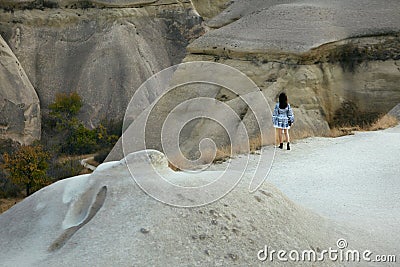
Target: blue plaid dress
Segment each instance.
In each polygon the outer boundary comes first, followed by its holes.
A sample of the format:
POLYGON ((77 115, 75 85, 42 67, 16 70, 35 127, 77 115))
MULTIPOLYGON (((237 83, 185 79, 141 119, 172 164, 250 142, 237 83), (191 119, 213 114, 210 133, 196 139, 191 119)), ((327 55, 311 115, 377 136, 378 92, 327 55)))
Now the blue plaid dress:
POLYGON ((292 124, 294 121, 294 115, 289 103, 285 109, 283 109, 279 108, 279 103, 277 103, 274 109, 273 115, 272 117, 272 121, 275 128, 286 129, 290 129, 289 120, 292 124))

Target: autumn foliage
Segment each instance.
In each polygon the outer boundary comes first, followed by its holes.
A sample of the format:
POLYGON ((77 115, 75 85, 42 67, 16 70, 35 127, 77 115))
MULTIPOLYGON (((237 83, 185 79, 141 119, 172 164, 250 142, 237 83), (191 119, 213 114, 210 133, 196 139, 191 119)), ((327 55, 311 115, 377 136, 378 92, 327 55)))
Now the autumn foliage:
POLYGON ((26 191, 26 195, 29 196, 33 192, 49 184, 49 179, 46 174, 46 171, 48 167, 49 154, 43 150, 43 149, 40 145, 36 145, 28 146, 22 145, 16 152, 12 154, 4 153, 3 157, 4 163, 2 167, 6 170, 8 174, 8 178, 15 184, 23 187, 26 191))

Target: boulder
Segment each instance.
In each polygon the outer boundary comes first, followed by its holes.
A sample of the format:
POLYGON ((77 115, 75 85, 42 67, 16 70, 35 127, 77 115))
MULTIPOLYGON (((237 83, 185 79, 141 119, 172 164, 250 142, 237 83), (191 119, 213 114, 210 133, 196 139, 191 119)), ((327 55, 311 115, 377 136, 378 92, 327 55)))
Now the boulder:
POLYGON ((20 63, 2 37, 0 35, 0 124, 0 139, 11 139, 22 144, 29 144, 36 140, 40 139, 41 131, 41 125, 40 104, 39 99, 33 87, 20 63))

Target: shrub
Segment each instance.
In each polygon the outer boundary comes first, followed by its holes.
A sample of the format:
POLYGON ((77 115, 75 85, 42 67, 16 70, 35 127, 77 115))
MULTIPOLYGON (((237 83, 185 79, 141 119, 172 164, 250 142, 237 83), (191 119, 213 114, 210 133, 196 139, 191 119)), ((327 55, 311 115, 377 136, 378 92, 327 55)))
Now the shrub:
POLYGON ((108 135, 114 135, 118 137, 119 137, 122 135, 123 121, 121 120, 117 120, 112 119, 108 120, 103 120, 99 123, 105 127, 108 135))
POLYGON ((57 124, 64 128, 70 123, 71 119, 77 116, 82 106, 82 102, 81 98, 78 93, 74 92, 69 94, 63 93, 59 93, 56 95, 55 102, 49 105, 50 112, 50 116, 55 120, 57 124))
POLYGON ((43 3, 42 4, 44 8, 50 8, 50 9, 54 8, 58 8, 59 6, 59 4, 55 2, 47 1, 43 1, 43 3))
MULTIPOLYGON (((59 139, 59 142, 62 142, 58 149, 62 152, 61 153, 73 155, 93 153, 102 149, 111 147, 117 142, 122 130, 122 126, 120 122, 108 121, 103 121, 96 129, 87 129, 77 116, 82 106, 82 101, 80 96, 75 92, 68 94, 62 93, 56 95, 55 102, 49 105, 50 112, 44 127, 43 127, 46 138, 48 133, 55 132, 51 139, 59 139)), ((46 144, 53 143, 46 140, 46 144)), ((54 147, 54 143, 49 145, 54 147)))
POLYGON ((86 128, 83 124, 79 124, 72 129, 68 137, 64 146, 63 147, 62 152, 70 154, 84 154, 93 153, 97 148, 97 137, 96 130, 90 130, 86 128))
POLYGON ((6 174, 4 172, 0 171, 0 198, 3 198, 16 197, 20 195, 21 191, 20 187, 11 182, 11 180, 7 178, 6 174))
POLYGON ((3 156, 4 161, 3 168, 7 171, 8 175, 7 175, 11 182, 17 185, 25 187, 26 191, 26 195, 28 196, 34 191, 38 190, 43 187, 49 184, 49 180, 46 174, 46 171, 48 167, 49 154, 43 150, 40 145, 36 145, 28 146, 22 145, 16 152, 11 155, 6 152, 3 156))
POLYGON ((367 53, 365 48, 361 48, 356 45, 357 44, 352 43, 348 43, 344 45, 339 47, 335 50, 332 51, 328 57, 329 57, 328 62, 333 63, 338 62, 343 69, 345 71, 354 72, 357 66, 362 62, 367 59, 367 53))
POLYGON ((119 137, 120 136, 110 133, 108 130, 103 124, 101 124, 95 129, 96 131, 97 143, 99 147, 100 148, 98 149, 111 147, 118 141, 119 137))
POLYGON ((355 103, 350 101, 342 102, 342 106, 335 112, 333 119, 330 123, 331 128, 350 127, 359 127, 364 128, 369 126, 376 122, 382 114, 375 112, 363 112, 359 110, 355 103))
POLYGON ((60 180, 71 177, 79 175, 83 172, 84 168, 83 167, 80 163, 80 159, 69 159, 62 162, 61 163, 59 159, 56 159, 50 166, 50 167, 47 173, 52 179, 56 180, 60 180))
POLYGON ((109 149, 103 149, 94 156, 94 160, 99 163, 100 163, 100 164, 104 162, 104 161, 107 157, 110 151, 109 149))

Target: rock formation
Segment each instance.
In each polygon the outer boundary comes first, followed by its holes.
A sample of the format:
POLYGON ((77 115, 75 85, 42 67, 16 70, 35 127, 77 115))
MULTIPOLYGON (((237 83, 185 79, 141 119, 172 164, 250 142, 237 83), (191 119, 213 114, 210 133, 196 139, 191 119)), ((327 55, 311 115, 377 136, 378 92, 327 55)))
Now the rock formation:
POLYGON ((41 129, 41 123, 39 99, 22 66, 11 50, 0 35, 0 124, 0 139, 11 139, 22 144, 28 144, 36 140, 40 139, 41 129))
MULTIPOLYGON (((151 75, 182 60, 185 54, 185 48, 190 40, 202 33, 201 18, 195 14, 189 1, 161 1, 51 1, 47 2, 23 1, 8 7, 8 11, 1 11, 0 22, 0 32, 22 64, 41 101, 41 106, 44 111, 54 99, 57 92, 65 92, 76 91, 82 96, 84 105, 80 116, 88 126, 95 126, 100 120, 110 118, 121 120, 127 105, 135 90, 151 75), (33 4, 30 10, 22 5, 33 4), (89 6, 79 5, 85 3, 89 6)), ((2 1, 0 6, 7 7, 8 2, 2 1)))
MULTIPOLYGON (((380 1, 367 1, 362 7, 355 1, 236 1, 220 14, 205 23, 215 29, 209 31, 189 44, 184 62, 203 61, 222 63, 240 70, 255 82, 267 99, 272 107, 280 92, 286 91, 296 116, 295 126, 292 131, 292 137, 299 138, 310 136, 324 136, 329 135, 336 113, 344 103, 352 102, 361 113, 373 116, 386 113, 400 101, 400 88, 398 84, 400 80, 400 15, 397 11, 400 7, 399 1, 386 1, 384 6, 380 1)), ((203 120, 188 127, 193 130, 181 138, 191 140, 191 144, 181 148, 186 152, 198 148, 200 137, 207 137, 217 141, 217 146, 226 145, 230 141, 224 137, 224 130, 210 131, 210 125, 203 120)), ((236 108, 237 115, 248 119, 248 125, 255 125, 250 109, 244 105, 237 105, 243 95, 236 95, 228 92, 217 94, 213 88, 209 85, 210 97, 236 108)), ((119 159, 123 157, 119 143, 108 159, 119 159)), ((260 135, 258 127, 249 127, 249 136, 260 135)), ((149 142, 150 148, 160 149, 160 142, 149 142)), ((273 140, 273 133, 264 143, 271 144, 273 140)), ((159 118, 165 117, 165 111, 159 110, 159 118)), ((236 78, 231 75, 223 78, 230 81, 236 78)), ((215 71, 212 76, 222 75, 215 71)), ((161 132, 154 127, 154 132, 161 132)), ((176 98, 183 96, 177 93, 176 98)))
POLYGON ((229 6, 229 4, 233 1, 227 0, 193 0, 191 1, 196 10, 200 15, 201 16, 206 19, 210 19, 214 17, 220 13, 229 6))
MULTIPOLYGON (((56 92, 75 91, 82 95, 85 105, 82 116, 90 126, 105 118, 122 118, 129 101, 139 85, 153 74, 175 63, 195 61, 218 62, 238 69, 252 79, 256 85, 237 79, 239 75, 218 71, 205 67, 198 70, 178 68, 171 79, 177 86, 182 78, 199 73, 214 79, 227 80, 231 86, 190 84, 182 86, 161 100, 166 84, 156 91, 150 87, 139 94, 126 119, 125 130, 146 130, 150 143, 137 145, 137 150, 149 148, 162 149, 159 137, 163 123, 171 113, 177 121, 204 109, 220 119, 227 113, 213 105, 192 104, 179 109, 178 105, 184 101, 206 96, 230 109, 237 115, 231 124, 235 130, 242 121, 249 135, 256 137, 260 132, 253 114, 242 98, 259 92, 273 105, 279 92, 286 91, 296 116, 292 133, 298 136, 327 135, 336 111, 345 101, 352 101, 362 112, 398 114, 400 99, 400 36, 399 0, 376 1, 332 0, 267 1, 263 0, 222 1, 192 0, 198 12, 207 19, 207 26, 214 28, 188 46, 186 56, 182 48, 203 32, 201 21, 188 1, 146 0, 35 1, 31 0, 1 1, 0 32, 11 48, 0 38, 0 70, 1 92, 10 103, 1 104, 1 126, 9 136, 17 136, 23 142, 40 134, 38 99, 28 77, 36 89, 43 108, 53 101, 56 92), (232 86, 242 90, 233 92, 232 86), (18 118, 16 125, 10 118, 18 118)), ((397 236, 390 241, 375 237, 370 229, 349 229, 294 203, 271 184, 266 183, 252 196, 248 191, 251 176, 248 172, 260 168, 271 169, 252 158, 241 182, 225 197, 209 205, 184 209, 166 205, 150 197, 132 180, 141 178, 154 188, 158 188, 160 174, 171 183, 189 187, 212 183, 215 176, 227 170, 213 166, 202 172, 174 172, 168 168, 168 159, 161 153, 153 150, 141 151, 123 157, 121 140, 107 160, 120 160, 100 165, 93 173, 62 180, 35 193, 0 216, 0 266, 99 266, 258 265, 257 252, 267 245, 273 249, 320 251, 329 247, 335 248, 338 238, 351 239, 351 249, 368 249, 378 254, 393 253, 384 246, 399 245, 397 236), (136 171, 134 178, 127 166, 136 171)), ((289 174, 294 177, 318 170, 322 174, 314 176, 320 179, 339 156, 344 165, 333 168, 331 175, 360 176, 360 170, 353 166, 366 166, 362 189, 384 198, 378 203, 398 203, 375 176, 382 169, 393 191, 398 183, 395 175, 397 158, 393 156, 388 160, 387 149, 397 150, 398 127, 383 134, 361 135, 329 140, 331 147, 321 139, 306 140, 296 154, 283 154, 275 168, 276 179, 282 180, 280 171, 302 156, 289 174), (365 152, 364 141, 381 150, 370 157, 365 152), (356 143, 358 150, 348 146, 349 142, 356 143)), ((190 121, 182 131, 181 145, 184 153, 190 154, 204 138, 211 138, 219 145, 229 144, 223 128, 209 124, 206 120, 190 121)), ((165 190, 161 193, 175 200, 195 202, 196 196, 187 197, 165 190)), ((389 222, 393 230, 399 221, 397 213, 392 212, 389 222)), ((375 210, 365 213, 371 218, 383 210, 375 204, 375 210)), ((370 194, 360 200, 362 204, 375 203, 370 194)), ((379 230, 390 236, 394 235, 381 224, 379 230)), ((322 261, 317 266, 331 266, 337 263, 322 261)), ((296 262, 296 266, 309 266, 310 262, 296 262)), ((398 207, 394 205, 386 209, 384 215, 398 207)), ((343 184, 343 195, 352 189, 343 184)), ((331 197, 345 208, 346 198, 338 201, 331 197)), ((234 176, 238 171, 232 170, 226 174, 234 176)), ((387 222, 383 215, 377 222, 387 222)), ((132 143, 142 139, 131 138, 132 143)))
POLYGON ((388 114, 396 118, 400 121, 400 104, 398 104, 391 110, 390 110, 388 114))
POLYGON ((247 74, 263 91, 266 96, 275 101, 278 92, 285 91, 289 94, 289 101, 295 109, 298 120, 294 129, 297 135, 325 135, 329 129, 326 122, 331 123, 336 110, 346 101, 352 101, 364 112, 386 113, 400 101, 400 93, 398 85, 400 78, 400 37, 398 33, 400 29, 400 16, 397 11, 400 7, 398 1, 366 1, 365 5, 360 6, 358 1, 284 1, 256 1, 236 1, 224 11, 206 24, 219 28, 208 32, 188 46, 188 54, 184 61, 203 60, 212 60, 235 67, 247 74))
MULTIPOLYGON (((7 266, 30 266, 34 265, 47 266, 129 266, 228 265, 258 265, 257 253, 267 245, 272 249, 301 250, 310 250, 320 251, 329 247, 336 247, 335 243, 338 237, 351 239, 352 247, 375 249, 377 245, 374 241, 363 243, 364 237, 358 233, 350 235, 348 229, 318 215, 292 202, 271 184, 266 184, 252 196, 248 191, 248 176, 237 187, 221 200, 207 206, 186 209, 169 206, 155 200, 142 191, 134 182, 128 171, 125 160, 118 162, 112 162, 101 165, 94 173, 63 180, 43 189, 12 208, 0 216, 0 243, 5 245, 0 251, 0 264, 7 266)), ((143 151, 128 156, 128 161, 134 164, 139 171, 138 175, 145 177, 150 182, 156 179, 152 172, 153 168, 171 182, 188 186, 198 183, 208 183, 220 171, 208 171, 192 175, 193 179, 187 179, 187 174, 174 172, 168 168, 166 160, 161 153, 154 151, 143 151)), ((332 266, 330 261, 318 262, 322 266, 332 266)))

